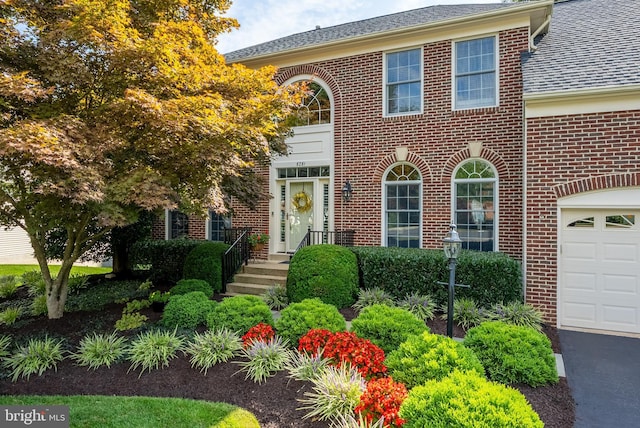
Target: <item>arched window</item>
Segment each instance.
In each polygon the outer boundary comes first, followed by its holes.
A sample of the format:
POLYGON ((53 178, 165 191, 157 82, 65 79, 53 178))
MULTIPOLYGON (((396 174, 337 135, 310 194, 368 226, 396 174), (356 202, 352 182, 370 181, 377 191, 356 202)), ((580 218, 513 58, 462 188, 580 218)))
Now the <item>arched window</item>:
POLYGON ((484 160, 474 159, 461 164, 456 170, 454 177, 454 217, 459 235, 463 242, 463 248, 482 251, 492 251, 496 250, 497 222, 497 175, 493 166, 484 160))
POLYGON ((421 221, 422 217, 421 186, 421 177, 419 171, 411 164, 397 164, 390 169, 385 176, 384 189, 384 203, 385 245, 390 247, 419 248, 421 241, 421 221))
POLYGON ((290 118, 290 126, 303 126, 325 124, 331 123, 331 103, 328 92, 320 85, 314 82, 308 82, 307 85, 308 94, 302 104, 294 114, 290 118))

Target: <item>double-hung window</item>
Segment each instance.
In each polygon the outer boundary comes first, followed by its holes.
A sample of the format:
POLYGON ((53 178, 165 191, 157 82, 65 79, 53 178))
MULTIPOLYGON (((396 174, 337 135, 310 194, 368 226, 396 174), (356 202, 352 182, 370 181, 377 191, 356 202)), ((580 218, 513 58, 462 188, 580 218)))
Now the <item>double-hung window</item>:
POLYGON ((422 110, 422 50, 419 48, 409 50, 387 53, 385 57, 385 115, 396 115, 420 113, 422 110))
POLYGON ((454 109, 465 109, 496 106, 498 89, 497 74, 497 45, 495 35, 477 39, 455 42, 455 50, 454 109))

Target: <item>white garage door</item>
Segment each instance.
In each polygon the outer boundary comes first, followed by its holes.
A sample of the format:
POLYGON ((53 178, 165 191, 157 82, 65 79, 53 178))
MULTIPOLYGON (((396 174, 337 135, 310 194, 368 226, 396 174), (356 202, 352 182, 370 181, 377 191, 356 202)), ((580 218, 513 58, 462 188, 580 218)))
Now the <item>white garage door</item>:
POLYGON ((632 333, 640 333, 640 210, 624 209, 613 210, 597 209, 562 209, 562 224, 560 258, 559 319, 561 327, 574 327, 632 333))

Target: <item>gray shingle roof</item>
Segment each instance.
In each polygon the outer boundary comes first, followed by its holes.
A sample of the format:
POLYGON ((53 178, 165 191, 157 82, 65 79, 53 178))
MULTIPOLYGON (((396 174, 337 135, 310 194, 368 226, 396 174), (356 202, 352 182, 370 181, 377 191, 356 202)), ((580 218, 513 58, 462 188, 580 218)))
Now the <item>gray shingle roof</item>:
POLYGON ((583 89, 601 87, 640 84, 640 26, 637 21, 640 16, 640 0, 572 0, 555 4, 549 33, 538 44, 538 51, 523 60, 524 84, 524 93, 539 93, 555 91, 583 89))
POLYGON ((304 32, 245 48, 225 54, 227 61, 235 62, 259 56, 284 52, 295 49, 317 46, 332 42, 345 41, 349 39, 431 23, 471 15, 488 12, 494 10, 514 6, 513 2, 490 4, 444 5, 427 7, 339 25, 304 32))

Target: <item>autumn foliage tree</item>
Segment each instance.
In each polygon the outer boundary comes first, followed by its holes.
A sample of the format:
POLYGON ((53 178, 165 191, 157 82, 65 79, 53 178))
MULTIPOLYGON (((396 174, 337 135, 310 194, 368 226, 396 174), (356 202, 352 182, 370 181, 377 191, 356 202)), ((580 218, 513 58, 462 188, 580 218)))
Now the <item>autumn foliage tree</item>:
POLYGON ((259 177, 251 172, 255 166, 267 164, 274 154, 285 154, 284 138, 290 132, 280 121, 300 99, 301 88, 279 88, 273 80, 275 68, 269 67, 253 70, 234 64, 229 66, 215 48, 215 37, 238 26, 236 20, 222 16, 229 8, 230 0, 0 0, 0 226, 22 228, 27 232, 45 281, 49 319, 62 317, 67 295, 68 275, 73 264, 115 227, 132 224, 143 211, 177 207, 191 213, 205 214, 209 208, 224 213, 226 198, 231 196, 252 206, 262 196, 259 177), (48 268, 47 237, 54 232, 63 234, 59 276, 53 279, 48 268))

